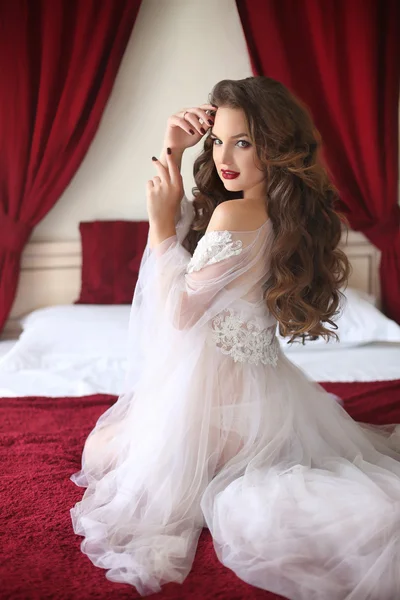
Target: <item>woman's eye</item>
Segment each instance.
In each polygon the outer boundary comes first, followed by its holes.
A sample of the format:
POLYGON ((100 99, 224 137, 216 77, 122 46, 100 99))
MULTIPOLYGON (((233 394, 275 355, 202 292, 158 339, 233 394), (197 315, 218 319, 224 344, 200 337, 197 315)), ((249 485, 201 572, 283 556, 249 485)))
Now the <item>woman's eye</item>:
MULTIPOLYGON (((250 143, 244 140, 237 140, 239 141, 235 144, 244 144, 244 145, 238 147, 244 148, 248 148, 246 147, 250 146, 250 143)), ((218 144, 216 143, 221 141, 217 138, 212 138, 213 144, 214 145, 221 145, 219 142, 218 144)))

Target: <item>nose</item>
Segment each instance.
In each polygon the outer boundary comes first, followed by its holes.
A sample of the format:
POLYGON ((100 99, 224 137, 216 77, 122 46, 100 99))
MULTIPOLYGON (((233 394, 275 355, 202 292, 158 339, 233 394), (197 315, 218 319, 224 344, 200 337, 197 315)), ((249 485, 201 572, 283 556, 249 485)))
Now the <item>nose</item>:
POLYGON ((221 149, 220 158, 220 163, 222 167, 224 166, 229 167, 232 163, 232 155, 231 150, 227 147, 229 146, 226 146, 221 149))

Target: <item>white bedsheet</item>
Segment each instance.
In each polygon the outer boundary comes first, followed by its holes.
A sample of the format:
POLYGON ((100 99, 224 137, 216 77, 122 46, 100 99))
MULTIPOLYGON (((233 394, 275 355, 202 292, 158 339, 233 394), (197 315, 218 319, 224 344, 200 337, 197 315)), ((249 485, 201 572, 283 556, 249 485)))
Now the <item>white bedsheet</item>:
POLYGON ((379 381, 400 379, 400 344, 381 342, 353 348, 344 348, 327 352, 308 351, 303 353, 299 352, 288 355, 290 360, 315 380, 321 382, 332 382, 379 381))
MULTIPOLYGON (((68 354, 48 354, 42 358, 39 366, 35 360, 31 368, 27 367, 26 356, 19 356, 19 346, 13 342, 0 342, 0 393, 0 397, 39 396, 62 397, 88 395, 98 393, 120 394, 126 367, 126 360, 120 357, 102 356, 87 356, 68 354), (19 357, 24 368, 18 368, 19 357), (13 360, 5 361, 8 355, 13 360)), ((327 352, 319 351, 293 352, 288 355, 291 360, 314 380, 331 382, 374 381, 400 379, 400 344, 377 343, 355 348, 344 348, 327 352)))
POLYGON ((0 368, 0 397, 41 396, 61 397, 74 396, 82 396, 101 393, 119 394, 122 386, 126 364, 123 359, 107 357, 93 357, 57 355, 47 356, 39 367, 25 368, 15 371, 0 368))

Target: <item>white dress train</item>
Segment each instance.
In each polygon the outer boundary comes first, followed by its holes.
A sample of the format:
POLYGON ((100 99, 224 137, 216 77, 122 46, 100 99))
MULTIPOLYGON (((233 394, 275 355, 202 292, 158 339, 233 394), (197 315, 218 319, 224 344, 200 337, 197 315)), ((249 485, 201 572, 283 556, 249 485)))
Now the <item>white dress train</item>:
POLYGON ((400 445, 396 426, 372 426, 354 422, 336 400, 316 383, 311 381, 283 355, 275 335, 276 325, 262 298, 262 287, 269 273, 268 255, 274 236, 269 220, 255 231, 222 231, 205 233, 192 256, 181 246, 193 216, 192 204, 184 197, 177 235, 144 252, 132 305, 129 335, 129 366, 123 394, 99 419, 85 442, 81 470, 70 479, 86 489, 81 500, 70 510, 75 533, 84 537, 80 547, 95 565, 106 570, 108 580, 133 584, 141 595, 157 592, 165 582, 182 582, 190 571, 202 527, 209 528, 219 560, 246 582, 296 600, 396 600, 400 595, 400 445))

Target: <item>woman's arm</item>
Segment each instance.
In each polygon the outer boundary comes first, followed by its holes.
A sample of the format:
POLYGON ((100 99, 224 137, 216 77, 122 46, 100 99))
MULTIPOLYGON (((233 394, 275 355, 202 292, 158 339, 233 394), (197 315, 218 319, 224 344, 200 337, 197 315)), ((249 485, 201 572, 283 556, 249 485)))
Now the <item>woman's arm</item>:
MULTIPOLYGON (((182 158, 184 150, 197 144, 207 131, 213 125, 213 118, 205 111, 216 110, 211 104, 205 104, 198 107, 183 109, 177 113, 172 115, 168 118, 164 141, 160 157, 158 162, 167 170, 166 148, 170 148, 172 152, 170 156, 180 175, 182 158)), ((150 225, 149 236, 149 240, 150 248, 152 248, 167 238, 176 234, 175 225, 180 218, 181 210, 180 201, 176 207, 175 213, 172 217, 167 209, 164 218, 158 218, 156 221, 149 216, 150 225)))
POLYGON ((237 200, 223 202, 213 212, 207 231, 196 247, 193 257, 174 237, 166 239, 154 248, 153 258, 156 262, 158 297, 162 300, 169 320, 177 330, 188 330, 195 326, 201 326, 227 306, 236 298, 244 297, 254 287, 256 279, 262 281, 269 267, 264 253, 268 238, 267 229, 253 229, 253 220, 246 219, 243 208, 237 200))

